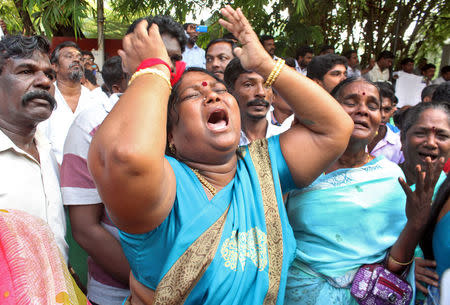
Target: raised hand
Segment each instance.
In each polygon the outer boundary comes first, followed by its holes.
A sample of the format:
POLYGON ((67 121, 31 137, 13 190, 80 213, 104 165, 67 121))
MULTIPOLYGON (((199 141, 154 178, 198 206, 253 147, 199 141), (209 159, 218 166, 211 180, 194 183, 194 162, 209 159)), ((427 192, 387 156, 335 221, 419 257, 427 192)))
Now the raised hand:
POLYGON ((135 72, 142 61, 148 58, 160 58, 171 66, 171 61, 167 53, 167 51, 160 35, 158 25, 154 23, 147 31, 148 23, 145 19, 137 24, 137 25, 133 32, 125 36, 122 41, 123 50, 119 50, 118 53, 122 59, 124 69, 131 75, 135 72))
POLYGON ((226 7, 221 9, 221 14, 228 20, 220 19, 219 23, 236 37, 243 46, 240 48, 235 48, 234 52, 240 60, 242 65, 245 69, 257 72, 262 72, 263 68, 263 65, 273 61, 269 54, 265 51, 258 38, 247 19, 243 14, 240 8, 234 10, 231 6, 227 5, 226 7))
POLYGON ((398 179, 407 197, 406 208, 406 214, 409 223, 410 221, 416 229, 424 229, 430 216, 432 199, 436 183, 438 180, 444 165, 444 157, 441 158, 436 162, 432 164, 430 156, 425 159, 425 164, 424 169, 419 165, 416 166, 417 178, 416 188, 414 193, 405 181, 401 178, 398 179))

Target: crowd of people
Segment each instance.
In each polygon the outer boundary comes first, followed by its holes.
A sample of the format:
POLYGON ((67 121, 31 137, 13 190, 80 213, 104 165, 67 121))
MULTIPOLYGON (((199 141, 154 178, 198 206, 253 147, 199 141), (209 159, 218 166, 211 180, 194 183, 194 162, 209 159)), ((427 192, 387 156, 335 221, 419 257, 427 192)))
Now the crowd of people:
POLYGON ((0 303, 11 304, 293 304, 450 304, 450 285, 442 279, 450 276, 450 181, 446 174, 450 168, 450 67, 442 66, 440 77, 433 80, 437 66, 422 61, 417 76, 412 58, 401 59, 401 70, 391 74, 395 54, 385 50, 366 68, 361 69, 355 49, 336 55, 333 46, 325 45, 315 57, 313 47, 300 45, 295 58, 278 58, 274 36, 257 36, 241 11, 226 6, 219 23, 229 33, 210 42, 204 50, 196 44, 199 34, 196 23, 179 24, 167 15, 136 19, 129 27, 118 55, 107 59, 100 70, 92 53, 67 40, 51 50, 48 41, 40 36, 5 35, 0 39, 0 214, 0 303), (83 266, 88 270, 86 287, 78 275, 83 266), (80 256, 79 246, 89 257, 79 267, 80 256))

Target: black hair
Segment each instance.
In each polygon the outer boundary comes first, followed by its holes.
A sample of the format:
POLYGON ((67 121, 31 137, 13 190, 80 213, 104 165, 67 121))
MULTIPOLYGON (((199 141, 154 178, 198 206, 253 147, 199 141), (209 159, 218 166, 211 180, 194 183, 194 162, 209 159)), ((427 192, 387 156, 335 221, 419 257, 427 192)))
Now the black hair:
POLYGON ((440 103, 432 101, 433 102, 424 103, 422 102, 410 108, 404 113, 402 122, 401 127, 401 137, 402 141, 406 140, 406 136, 408 131, 418 120, 421 114, 425 111, 429 109, 433 109, 440 110, 446 113, 450 122, 450 112, 449 105, 445 103, 440 103))
POLYGON ((436 69, 436 66, 434 64, 428 63, 421 68, 421 72, 423 72, 427 71, 427 70, 432 68, 436 69))
POLYGON ((58 63, 61 49, 69 47, 72 47, 76 49, 81 52, 82 51, 79 46, 75 42, 71 41, 66 41, 56 46, 56 47, 53 51, 50 58, 50 62, 53 64, 54 64, 58 63))
POLYGON ((388 98, 391 102, 393 107, 394 106, 398 104, 398 99, 395 95, 395 91, 392 85, 387 82, 375 82, 375 85, 378 86, 381 98, 388 98))
POLYGON ((357 54, 357 51, 355 50, 350 49, 352 50, 348 50, 342 53, 342 56, 347 57, 345 58, 350 59, 352 54, 354 53, 357 54))
POLYGON ((172 36, 179 42, 181 51, 183 54, 187 41, 187 39, 183 27, 170 16, 162 15, 157 15, 153 17, 149 16, 137 19, 130 25, 126 33, 129 34, 133 32, 138 23, 145 19, 148 23, 148 30, 152 24, 155 23, 158 25, 160 34, 168 34, 172 36))
POLYGON ((93 71, 86 69, 84 71, 84 77, 92 84, 96 86, 97 86, 97 81, 93 71))
POLYGON ((234 57, 234 51, 233 51, 236 46, 236 44, 232 41, 234 40, 223 38, 217 38, 219 39, 215 39, 209 42, 205 50, 205 57, 208 52, 208 49, 213 45, 217 43, 224 42, 230 44, 230 45, 232 49, 232 53, 234 57))
POLYGON ((450 174, 441 185, 439 189, 433 202, 429 219, 425 230, 420 241, 420 246, 423 251, 425 259, 434 260, 434 255, 432 247, 432 240, 434 232, 438 217, 441 211, 448 199, 450 195, 450 174))
POLYGON ((295 63, 295 59, 291 57, 287 57, 286 59, 285 57, 285 61, 286 65, 290 66, 290 67, 294 68, 296 67, 295 63))
POLYGON ((445 103, 450 104, 450 81, 446 81, 438 86, 434 92, 432 96, 432 101, 435 102, 445 103))
POLYGON ((227 33, 223 35, 223 38, 226 39, 235 40, 239 40, 231 33, 227 33))
POLYGON ((268 40, 274 40, 274 37, 270 35, 263 35, 261 36, 260 37, 260 42, 264 47, 264 42, 268 40))
POLYGON ((436 88, 440 85, 434 84, 430 85, 429 85, 424 88, 421 93, 421 101, 423 102, 426 96, 431 98, 436 90, 436 88))
POLYGON ((121 83, 123 79, 126 79, 126 76, 122 68, 122 60, 120 56, 115 56, 106 60, 103 66, 102 71, 102 77, 106 86, 107 89, 111 92, 112 92, 112 86, 121 83))
POLYGON ((320 54, 328 50, 333 50, 334 53, 334 46, 330 45, 324 45, 322 46, 321 46, 319 54, 320 54))
POLYGON ((82 50, 81 52, 82 56, 84 55, 88 55, 94 59, 94 56, 92 52, 87 50, 82 50))
POLYGON ((339 64, 345 65, 346 69, 348 65, 345 57, 335 54, 327 54, 313 57, 307 68, 307 77, 313 79, 317 79, 322 81, 325 74, 329 71, 335 66, 339 64))
POLYGON ((388 51, 383 51, 379 53, 377 57, 377 61, 378 61, 384 58, 387 59, 394 59, 394 54, 392 52, 388 51))
POLYGON ((49 43, 47 39, 41 36, 32 36, 28 37, 21 35, 4 35, 0 41, 0 73, 2 73, 4 66, 8 58, 31 58, 34 52, 37 51, 48 55, 50 47, 49 43))
POLYGON ((186 32, 188 28, 190 25, 197 25, 194 23, 185 23, 183 24, 183 28, 186 32))
POLYGON ((300 47, 299 47, 296 52, 295 58, 298 59, 300 56, 303 57, 308 53, 314 54, 312 47, 305 45, 300 47))
MULTIPOLYGON (((170 132, 175 122, 178 122, 179 118, 179 115, 177 111, 177 107, 180 102, 179 95, 179 87, 182 82, 185 75, 191 72, 201 72, 206 74, 212 77, 217 81, 223 84, 225 83, 212 73, 202 68, 195 67, 191 67, 186 69, 177 83, 173 87, 170 95, 168 100, 167 123, 167 134, 170 132)), ((174 156, 168 147, 168 142, 166 148, 166 155, 174 157, 174 156)))
POLYGON ((405 65, 409 63, 414 63, 414 60, 411 58, 407 57, 407 58, 402 59, 400 63, 402 67, 404 65, 405 65))
POLYGON ((442 67, 441 71, 441 75, 446 73, 450 72, 450 66, 448 65, 443 67, 442 67))
MULTIPOLYGON (((354 76, 345 79, 338 84, 331 92, 330 94, 338 101, 339 101, 340 95, 342 90, 346 87, 352 83, 357 82, 359 81, 364 82, 373 86, 376 88, 379 95, 380 100, 381 98, 380 88, 377 85, 377 84, 373 82, 362 77, 358 77, 354 76)), ((381 108, 381 99, 380 101, 380 110, 381 108)), ((333 54, 328 54, 331 55, 333 54)))
POLYGON ((229 91, 234 91, 234 85, 236 81, 241 74, 247 73, 251 73, 252 71, 245 69, 242 65, 239 58, 236 57, 230 61, 226 67, 224 73, 224 82, 226 85, 229 91))

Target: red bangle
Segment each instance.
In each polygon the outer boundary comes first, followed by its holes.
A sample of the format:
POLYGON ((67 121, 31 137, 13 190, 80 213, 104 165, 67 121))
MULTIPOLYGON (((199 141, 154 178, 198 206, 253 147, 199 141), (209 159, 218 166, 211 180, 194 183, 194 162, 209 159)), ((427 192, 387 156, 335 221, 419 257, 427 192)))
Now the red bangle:
POLYGON ((142 69, 148 68, 153 66, 155 65, 162 64, 166 66, 169 70, 171 73, 171 69, 170 66, 166 62, 161 59, 157 58, 149 58, 142 61, 136 71, 136 72, 142 69))

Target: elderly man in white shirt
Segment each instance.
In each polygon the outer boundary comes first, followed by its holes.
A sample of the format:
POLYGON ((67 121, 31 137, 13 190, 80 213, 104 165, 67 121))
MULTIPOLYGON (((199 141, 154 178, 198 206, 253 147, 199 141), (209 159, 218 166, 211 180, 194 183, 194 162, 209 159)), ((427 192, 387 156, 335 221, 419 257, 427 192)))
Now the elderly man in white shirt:
POLYGON ((82 86, 81 81, 84 74, 81 51, 77 44, 71 41, 66 41, 57 46, 52 53, 51 58, 51 62, 56 72, 55 93, 55 98, 57 102, 57 106, 48 120, 39 125, 39 129, 42 130, 49 140, 59 165, 62 163, 64 143, 69 129, 76 116, 81 112, 96 103, 102 103, 104 99, 96 98, 98 96, 93 94, 86 87, 82 86))
POLYGON ((49 45, 47 40, 39 36, 26 37, 18 35, 3 37, 0 41, 0 169, 0 209, 18 209, 40 218, 48 223, 53 232, 58 246, 67 263, 68 253, 68 247, 65 241, 65 235, 66 225, 60 190, 58 166, 49 144, 43 136, 36 131, 37 124, 50 116, 56 104, 54 97, 50 94, 54 73, 48 57, 49 45))

